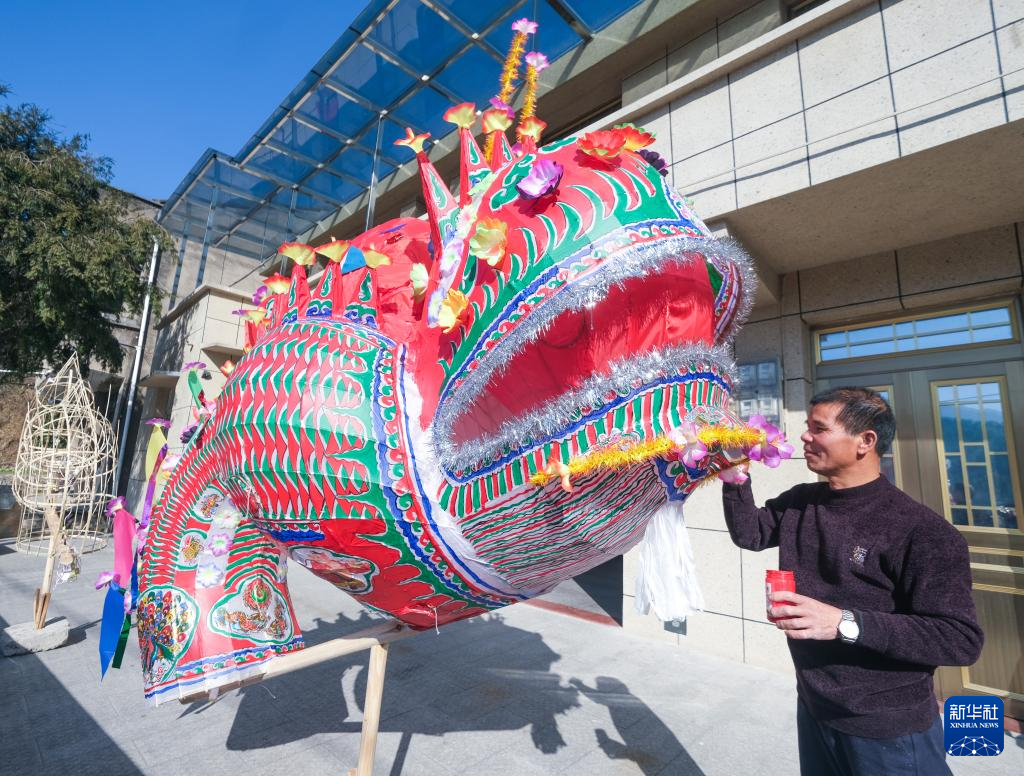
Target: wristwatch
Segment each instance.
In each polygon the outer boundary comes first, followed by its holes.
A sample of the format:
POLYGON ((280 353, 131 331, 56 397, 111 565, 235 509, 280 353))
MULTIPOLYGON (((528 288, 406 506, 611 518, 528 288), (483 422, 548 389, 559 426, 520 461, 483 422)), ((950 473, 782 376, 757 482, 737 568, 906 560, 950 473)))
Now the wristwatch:
POLYGON ((852 611, 843 609, 841 614, 842 618, 838 626, 838 638, 845 643, 850 644, 856 643, 860 634, 860 629, 856 618, 852 611))

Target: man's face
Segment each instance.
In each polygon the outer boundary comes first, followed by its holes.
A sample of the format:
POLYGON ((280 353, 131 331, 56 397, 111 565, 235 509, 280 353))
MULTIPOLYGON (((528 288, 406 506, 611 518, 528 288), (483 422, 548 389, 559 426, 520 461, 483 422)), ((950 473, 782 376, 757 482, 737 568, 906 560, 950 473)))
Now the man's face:
POLYGON ((821 476, 830 476, 843 471, 856 464, 870 446, 865 445, 864 434, 850 435, 837 418, 843 405, 836 403, 814 405, 809 412, 807 422, 807 430, 801 435, 807 468, 821 476))

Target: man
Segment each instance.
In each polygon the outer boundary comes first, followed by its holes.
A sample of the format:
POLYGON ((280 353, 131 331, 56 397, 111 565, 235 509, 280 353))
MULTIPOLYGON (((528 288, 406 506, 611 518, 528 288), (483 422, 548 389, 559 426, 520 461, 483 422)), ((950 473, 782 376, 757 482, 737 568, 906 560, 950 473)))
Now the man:
POLYGON ((802 437, 807 467, 828 481, 796 486, 758 509, 749 484, 723 484, 724 515, 734 544, 754 552, 778 545, 780 569, 794 571, 797 593, 773 593, 770 614, 786 635, 796 670, 798 695, 798 732, 801 772, 806 776, 907 773, 932 775, 947 773, 942 728, 932 682, 936 665, 971 665, 979 656, 984 636, 975 619, 967 543, 949 522, 903 493, 880 474, 880 458, 889 450, 896 430, 892 410, 876 391, 862 388, 837 388, 813 397, 802 437))

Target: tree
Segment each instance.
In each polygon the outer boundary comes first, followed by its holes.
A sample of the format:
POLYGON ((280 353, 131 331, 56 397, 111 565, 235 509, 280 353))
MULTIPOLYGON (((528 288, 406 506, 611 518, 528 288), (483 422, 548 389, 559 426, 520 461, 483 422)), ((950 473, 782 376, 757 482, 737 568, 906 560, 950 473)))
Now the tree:
MULTIPOLYGON (((110 186, 112 160, 87 153, 88 136, 76 134, 63 139, 49 126, 50 116, 32 104, 0 109, 0 369, 7 370, 0 378, 20 378, 49 364, 61 364, 76 350, 85 369, 93 358, 113 372, 120 368, 123 354, 114 333, 112 319, 121 314, 137 315, 141 310, 147 290, 146 275, 154 238, 166 249, 173 244, 165 231, 150 219, 133 217, 128 196, 110 186)), ((10 91, 0 83, 0 98, 10 91)))

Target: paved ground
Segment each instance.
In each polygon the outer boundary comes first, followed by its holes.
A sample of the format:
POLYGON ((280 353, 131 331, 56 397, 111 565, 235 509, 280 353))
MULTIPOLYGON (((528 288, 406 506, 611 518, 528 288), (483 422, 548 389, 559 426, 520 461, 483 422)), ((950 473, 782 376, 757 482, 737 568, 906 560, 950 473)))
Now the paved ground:
MULTIPOLYGON (((793 683, 787 676, 630 636, 612 627, 586 622, 521 604, 497 614, 416 636, 391 647, 375 773, 381 776, 543 774, 598 776, 605 774, 702 774, 786 776, 797 773, 793 683)), ((0 772, 13 775, 230 774, 344 774, 356 761, 367 654, 341 659, 254 686, 212 704, 148 706, 142 697, 137 647, 130 643, 124 666, 99 683, 96 644, 102 595, 91 588, 97 572, 112 565, 109 550, 86 557, 81 580, 56 589, 50 613, 71 620, 72 643, 51 653, 0 659, 0 772)), ((290 582, 308 642, 314 643, 365 627, 370 621, 348 597, 295 567, 290 582)), ((21 556, 0 542, 0 626, 29 620, 33 590, 42 574, 41 559, 21 556)), ((1024 773, 1024 740, 1006 737, 1006 751, 997 758, 950 759, 955 774, 970 776, 1024 773)))

